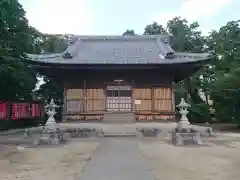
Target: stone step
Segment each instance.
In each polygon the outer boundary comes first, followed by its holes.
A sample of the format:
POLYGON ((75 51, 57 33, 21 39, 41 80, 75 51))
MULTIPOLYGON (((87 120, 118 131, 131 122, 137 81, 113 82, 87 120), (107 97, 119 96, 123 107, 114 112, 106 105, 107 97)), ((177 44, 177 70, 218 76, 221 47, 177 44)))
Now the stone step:
POLYGON ((105 134, 102 134, 106 137, 119 137, 123 136, 124 137, 129 136, 133 137, 131 136, 137 136, 138 133, 135 127, 129 127, 122 125, 113 125, 109 126, 103 129, 103 133, 105 134))
POLYGON ((105 133, 104 132, 103 137, 135 137, 138 135, 135 133, 128 133, 130 134, 126 133, 127 134, 119 133, 105 133))
POLYGON ((136 137, 138 133, 135 128, 120 128, 116 127, 114 128, 109 128, 105 129, 103 133, 103 137, 136 137))
POLYGON ((116 112, 112 112, 114 113, 108 113, 104 114, 103 122, 112 123, 130 123, 134 122, 134 117, 135 117, 134 113, 129 112, 131 113, 116 112))

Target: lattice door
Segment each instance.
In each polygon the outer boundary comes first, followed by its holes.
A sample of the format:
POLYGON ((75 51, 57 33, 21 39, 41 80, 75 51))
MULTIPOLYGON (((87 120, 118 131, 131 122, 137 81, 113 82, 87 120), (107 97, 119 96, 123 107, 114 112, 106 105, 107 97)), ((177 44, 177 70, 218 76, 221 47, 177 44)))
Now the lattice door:
POLYGON ((132 111, 132 90, 131 86, 107 86, 107 111, 115 111, 128 112, 132 111))

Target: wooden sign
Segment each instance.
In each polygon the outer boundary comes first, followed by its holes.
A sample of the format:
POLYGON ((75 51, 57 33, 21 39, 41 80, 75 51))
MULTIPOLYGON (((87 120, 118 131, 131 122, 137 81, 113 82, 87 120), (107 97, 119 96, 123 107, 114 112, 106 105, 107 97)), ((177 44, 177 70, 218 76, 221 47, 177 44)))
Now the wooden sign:
POLYGON ((135 104, 137 105, 141 104, 141 100, 135 100, 135 104))

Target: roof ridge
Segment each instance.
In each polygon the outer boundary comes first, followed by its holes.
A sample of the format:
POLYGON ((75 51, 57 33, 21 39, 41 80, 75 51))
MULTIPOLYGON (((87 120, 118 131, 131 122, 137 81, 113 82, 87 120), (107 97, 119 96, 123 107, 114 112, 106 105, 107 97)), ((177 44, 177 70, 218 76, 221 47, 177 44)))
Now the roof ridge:
POLYGON ((160 35, 136 35, 134 36, 130 35, 132 36, 127 35, 123 36, 125 35, 101 35, 85 36, 75 36, 81 39, 82 40, 123 40, 127 38, 129 40, 140 39, 138 40, 149 39, 153 39, 162 38, 160 39, 167 37, 164 35, 158 34, 160 35))
POLYGON ((70 58, 71 56, 71 58, 77 55, 80 47, 82 43, 81 39, 77 37, 73 37, 69 40, 68 47, 62 52, 62 56, 66 58, 70 58))
POLYGON ((173 59, 175 56, 175 52, 171 47, 169 44, 169 39, 166 37, 158 37, 157 40, 157 45, 159 49, 159 53, 165 58, 168 59, 173 59))

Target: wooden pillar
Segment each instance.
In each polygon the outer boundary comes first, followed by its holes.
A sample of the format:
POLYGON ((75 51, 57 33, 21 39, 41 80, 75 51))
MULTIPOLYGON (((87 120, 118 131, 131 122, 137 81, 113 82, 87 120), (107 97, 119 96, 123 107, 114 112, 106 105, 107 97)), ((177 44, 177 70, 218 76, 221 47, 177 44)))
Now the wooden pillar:
POLYGON ((135 86, 134 81, 133 79, 131 85, 132 83, 132 112, 135 112, 135 99, 134 92, 135 86))
MULTIPOLYGON (((172 84, 171 88, 172 92, 172 110, 175 114, 176 112, 175 99, 174 87, 174 83, 173 78, 171 84, 172 84)), ((174 114, 173 119, 176 120, 176 115, 175 116, 174 114)))
POLYGON ((155 87, 151 86, 151 111, 152 113, 155 109, 155 99, 154 92, 154 88, 155 87))
MULTIPOLYGON (((151 115, 155 110, 155 100, 154 89, 152 85, 151 86, 151 115)), ((153 116, 152 119, 155 120, 155 116, 153 116)))
POLYGON ((62 122, 65 122, 66 120, 65 116, 66 118, 67 106, 67 102, 66 98, 67 94, 66 83, 64 79, 64 83, 63 88, 64 88, 63 93, 63 100, 62 115, 62 122))
POLYGON ((173 85, 171 89, 172 89, 172 111, 175 112, 175 97, 174 90, 173 85))
POLYGON ((174 82, 175 81, 171 80, 172 82, 171 83, 172 97, 172 110, 174 113, 176 109, 175 108, 175 100, 174 87, 174 82))
POLYGON ((84 97, 83 98, 84 107, 83 110, 85 113, 87 110, 87 89, 86 85, 87 87, 86 80, 87 79, 84 79, 83 84, 84 91, 83 94, 84 97))
POLYGON ((105 98, 105 114, 108 110, 108 100, 107 87, 108 86, 105 80, 103 82, 103 87, 105 98))

